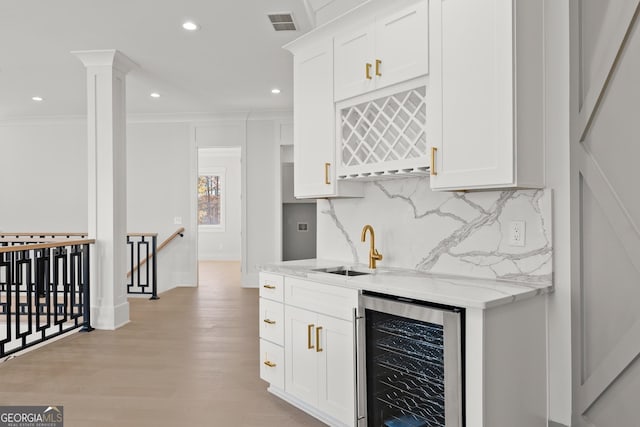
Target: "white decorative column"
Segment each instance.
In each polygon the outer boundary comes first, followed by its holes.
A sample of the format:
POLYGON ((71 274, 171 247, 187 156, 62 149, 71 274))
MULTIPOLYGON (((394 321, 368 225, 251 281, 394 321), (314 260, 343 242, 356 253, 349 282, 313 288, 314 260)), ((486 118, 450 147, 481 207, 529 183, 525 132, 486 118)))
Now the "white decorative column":
POLYGON ((87 117, 88 141, 88 236, 97 240, 91 256, 91 312, 92 326, 98 329, 113 330, 129 322, 129 307, 126 291, 126 231, 126 90, 125 75, 137 65, 123 54, 115 50, 72 51, 87 68, 87 96, 88 100, 87 117))

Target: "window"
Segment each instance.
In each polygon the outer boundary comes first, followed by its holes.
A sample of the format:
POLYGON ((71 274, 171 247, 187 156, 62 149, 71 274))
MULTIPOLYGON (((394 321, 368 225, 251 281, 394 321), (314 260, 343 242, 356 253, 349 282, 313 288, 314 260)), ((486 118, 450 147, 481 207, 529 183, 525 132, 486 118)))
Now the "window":
POLYGON ((198 223, 201 228, 220 229, 224 228, 224 173, 210 174, 200 175, 198 179, 198 223))

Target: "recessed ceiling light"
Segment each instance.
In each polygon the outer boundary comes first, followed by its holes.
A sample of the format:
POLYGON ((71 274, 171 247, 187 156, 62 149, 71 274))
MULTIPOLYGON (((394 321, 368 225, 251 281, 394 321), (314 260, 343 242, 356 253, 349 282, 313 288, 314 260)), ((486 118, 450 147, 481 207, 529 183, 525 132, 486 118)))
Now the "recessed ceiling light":
POLYGON ((193 22, 191 21, 187 21, 182 24, 183 29, 184 29, 188 31, 195 31, 199 29, 199 26, 193 22))
POLYGON ((161 95, 159 93, 155 92, 154 92, 149 95, 153 98, 160 98, 161 95))
POLYGON ((40 102, 44 100, 45 99, 39 96, 35 96, 31 98, 33 99, 31 100, 38 102, 40 102))
POLYGON ((281 90, 277 88, 275 88, 271 90, 272 95, 273 94, 277 94, 281 93, 281 90))

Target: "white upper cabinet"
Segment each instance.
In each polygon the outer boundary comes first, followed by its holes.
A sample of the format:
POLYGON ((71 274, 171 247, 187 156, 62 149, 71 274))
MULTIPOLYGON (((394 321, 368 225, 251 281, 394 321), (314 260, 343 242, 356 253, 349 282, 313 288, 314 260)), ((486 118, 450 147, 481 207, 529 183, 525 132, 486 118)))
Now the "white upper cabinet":
POLYGON ((431 54, 430 95, 427 99, 427 138, 434 156, 431 169, 431 188, 442 190, 526 187, 533 188, 544 186, 543 85, 543 63, 542 2, 525 0, 431 0, 431 54))
POLYGON ((371 68, 371 62, 375 55, 374 42, 374 25, 372 24, 348 32, 343 35, 336 36, 334 40, 335 80, 335 86, 336 100, 347 98, 367 92, 375 88, 373 76, 373 71, 371 68), (369 75, 367 79, 367 72, 369 75))
POLYGON ((333 41, 327 38, 294 53, 294 193, 296 198, 314 198, 348 196, 360 196, 358 189, 353 190, 352 185, 336 182, 335 153, 335 110, 333 100, 333 41))
POLYGON ((334 40, 335 76, 335 101, 339 101, 428 74, 428 3, 424 0, 392 13, 380 14, 365 23, 354 26, 337 35, 334 40))
POLYGON ((311 47, 294 58, 294 193, 296 197, 322 196, 335 194, 335 181, 332 166, 334 162, 334 141, 333 80, 333 49, 331 40, 311 47))
POLYGON ((374 71, 377 71, 376 87, 381 88, 405 81, 420 76, 428 74, 429 55, 428 38, 428 2, 422 1, 417 4, 390 15, 377 18, 375 26, 376 54, 375 54, 374 71))

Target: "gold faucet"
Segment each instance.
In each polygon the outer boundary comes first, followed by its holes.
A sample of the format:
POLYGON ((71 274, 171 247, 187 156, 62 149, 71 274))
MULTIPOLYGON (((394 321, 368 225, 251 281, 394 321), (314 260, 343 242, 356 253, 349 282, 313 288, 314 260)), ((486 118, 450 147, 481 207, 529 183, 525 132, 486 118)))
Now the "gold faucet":
POLYGON ((361 235, 361 241, 364 242, 366 241, 366 232, 369 231, 371 236, 370 240, 369 263, 369 269, 376 269, 376 262, 383 260, 383 255, 379 253, 375 247, 375 235, 373 227, 368 224, 363 227, 361 235))

